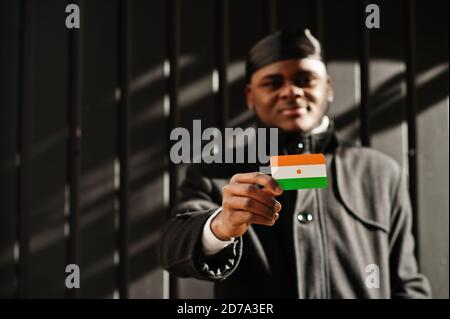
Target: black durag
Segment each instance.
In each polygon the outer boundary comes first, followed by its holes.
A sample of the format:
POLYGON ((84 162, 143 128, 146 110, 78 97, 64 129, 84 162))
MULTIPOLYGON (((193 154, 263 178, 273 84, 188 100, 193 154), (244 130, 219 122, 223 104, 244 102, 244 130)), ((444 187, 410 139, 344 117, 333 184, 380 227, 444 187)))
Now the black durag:
POLYGON ((298 31, 278 31, 267 36, 262 39, 253 46, 248 53, 246 61, 246 77, 247 83, 249 83, 252 75, 259 69, 265 66, 278 61, 291 59, 312 58, 323 60, 321 50, 321 46, 319 42, 311 33, 308 29, 298 31))

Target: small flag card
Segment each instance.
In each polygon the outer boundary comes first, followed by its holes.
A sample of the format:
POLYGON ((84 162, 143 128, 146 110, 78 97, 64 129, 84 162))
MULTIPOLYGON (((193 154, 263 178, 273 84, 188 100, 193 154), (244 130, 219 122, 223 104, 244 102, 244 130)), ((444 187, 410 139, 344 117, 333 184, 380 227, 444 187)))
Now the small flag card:
POLYGON ((270 158, 271 174, 274 179, 276 179, 283 190, 309 189, 312 188, 328 188, 328 181, 326 171, 326 162, 324 154, 301 154, 299 155, 289 155, 273 156, 270 158))

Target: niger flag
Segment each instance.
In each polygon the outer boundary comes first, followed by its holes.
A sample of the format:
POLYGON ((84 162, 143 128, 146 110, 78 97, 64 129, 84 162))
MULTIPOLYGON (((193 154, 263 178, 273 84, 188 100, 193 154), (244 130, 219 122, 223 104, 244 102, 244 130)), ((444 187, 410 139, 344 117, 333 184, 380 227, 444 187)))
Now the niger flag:
POLYGON ((283 190, 305 189, 312 188, 326 188, 328 185, 328 181, 326 173, 326 165, 325 156, 322 154, 303 154, 299 155, 291 155, 273 156, 270 158, 271 172, 272 177, 277 180, 277 181, 283 190))

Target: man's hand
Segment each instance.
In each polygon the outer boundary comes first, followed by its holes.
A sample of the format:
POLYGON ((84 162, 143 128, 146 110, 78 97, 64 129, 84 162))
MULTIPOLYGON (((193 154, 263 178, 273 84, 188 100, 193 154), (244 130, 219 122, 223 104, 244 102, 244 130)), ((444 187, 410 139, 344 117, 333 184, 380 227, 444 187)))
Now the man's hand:
POLYGON ((274 197, 282 194, 282 190, 274 178, 259 172, 252 173, 236 174, 231 179, 229 183, 222 190, 222 211, 211 221, 211 228, 216 237, 222 240, 228 240, 232 237, 238 237, 244 234, 251 224, 256 224, 272 226, 278 218, 281 205, 274 197))

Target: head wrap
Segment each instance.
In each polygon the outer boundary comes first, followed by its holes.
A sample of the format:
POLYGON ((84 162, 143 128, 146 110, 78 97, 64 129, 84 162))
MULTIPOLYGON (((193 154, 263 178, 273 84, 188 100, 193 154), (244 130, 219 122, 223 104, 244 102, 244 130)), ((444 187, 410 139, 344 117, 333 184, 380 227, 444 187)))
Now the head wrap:
POLYGON ((278 31, 265 37, 255 44, 248 53, 246 61, 246 77, 247 83, 249 83, 252 75, 259 69, 265 66, 281 60, 308 58, 314 58, 322 60, 321 50, 321 46, 319 42, 311 33, 308 29, 301 31, 278 31))

